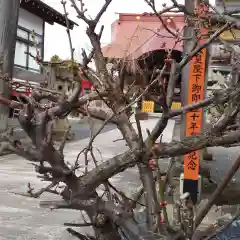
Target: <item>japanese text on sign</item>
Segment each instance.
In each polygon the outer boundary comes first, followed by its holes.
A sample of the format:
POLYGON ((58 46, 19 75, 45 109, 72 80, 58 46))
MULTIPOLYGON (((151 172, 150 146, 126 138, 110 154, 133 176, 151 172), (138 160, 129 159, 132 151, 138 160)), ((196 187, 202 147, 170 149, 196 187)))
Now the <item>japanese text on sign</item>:
MULTIPOLYGON (((190 71, 188 91, 188 104, 192 104, 200 101, 204 99, 204 83, 205 79, 206 59, 206 49, 202 49, 200 53, 191 60, 190 67, 190 71)), ((200 159, 200 151, 198 150, 188 154, 184 156, 184 178, 187 179, 198 180, 199 169, 200 159)), ((186 114, 186 136, 190 136, 195 134, 199 134, 201 131, 203 115, 203 109, 197 109, 186 114)))

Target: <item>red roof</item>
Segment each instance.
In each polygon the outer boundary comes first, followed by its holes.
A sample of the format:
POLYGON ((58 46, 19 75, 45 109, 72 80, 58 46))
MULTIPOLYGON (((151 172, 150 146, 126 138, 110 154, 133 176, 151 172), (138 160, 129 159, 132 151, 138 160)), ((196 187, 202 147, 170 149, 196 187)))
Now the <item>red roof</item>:
MULTIPOLYGON (((134 59, 138 58, 144 54, 155 50, 164 49, 170 49, 174 48, 175 50, 182 51, 182 42, 178 43, 175 47, 174 46, 176 40, 164 27, 156 15, 150 14, 119 14, 119 19, 115 21, 112 25, 112 38, 110 44, 102 48, 104 56, 110 58, 127 58, 129 59, 134 58, 134 59)), ((167 26, 175 33, 178 31, 182 31, 184 24, 184 14, 166 14, 162 16, 162 18, 167 26)))

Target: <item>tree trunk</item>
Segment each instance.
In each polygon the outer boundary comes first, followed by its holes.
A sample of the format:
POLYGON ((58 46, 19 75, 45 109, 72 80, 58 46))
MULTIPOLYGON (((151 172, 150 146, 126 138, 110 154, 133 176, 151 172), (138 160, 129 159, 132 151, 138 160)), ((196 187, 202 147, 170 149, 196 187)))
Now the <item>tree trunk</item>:
POLYGON ((155 225, 156 221, 155 216, 156 218, 156 214, 157 204, 158 203, 157 198, 154 180, 153 174, 151 170, 146 166, 145 166, 142 164, 138 164, 139 171, 140 173, 140 177, 145 190, 146 190, 145 195, 146 211, 147 217, 146 215, 147 220, 147 224, 149 229, 153 229, 155 225))
POLYGON ((121 237, 119 233, 115 224, 108 219, 104 225, 100 227, 94 227, 95 234, 97 239, 100 240, 121 240, 121 237))

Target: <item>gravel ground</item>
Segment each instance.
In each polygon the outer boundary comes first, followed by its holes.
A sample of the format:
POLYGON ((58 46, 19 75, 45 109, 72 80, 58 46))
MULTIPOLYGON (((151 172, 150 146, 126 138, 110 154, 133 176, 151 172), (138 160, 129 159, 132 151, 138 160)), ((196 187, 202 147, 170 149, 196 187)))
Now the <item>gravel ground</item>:
MULTIPOLYGON (((0 222, 2 223, 0 226, 0 240, 40 240, 44 239, 69 240, 76 239, 68 234, 63 226, 64 222, 82 222, 82 219, 78 212, 74 211, 63 210, 51 211, 47 209, 43 209, 39 208, 39 203, 40 199, 33 199, 13 194, 16 193, 25 193, 27 190, 27 184, 31 183, 36 190, 43 187, 43 183, 38 180, 32 166, 25 160, 12 154, 11 155, 1 156, 0 161, 1 166, 0 171, 0 222)), ((86 118, 81 120, 77 120, 71 119, 72 131, 76 134, 73 140, 68 142, 68 158, 76 158, 76 148, 74 153, 69 150, 70 144, 89 137, 89 126, 86 118)), ((21 129, 17 129, 14 135, 21 139, 27 137, 21 129)), ((116 126, 112 124, 107 124, 101 133, 107 132, 116 128, 116 126)), ((100 127, 103 122, 96 120, 94 123, 94 132, 96 132, 100 127)), ((41 198, 41 200, 52 199, 54 195, 44 194, 41 198)), ((90 228, 81 228, 81 231, 91 232, 90 228)), ((129 179, 134 182, 136 179, 129 179)), ((131 174, 130 176, 135 176, 131 174)))
MULTIPOLYGON (((43 183, 38 180, 32 166, 24 160, 14 155, 0 156, 0 162, 1 166, 0 171, 0 220, 2 224, 0 226, 0 240, 40 240, 44 239, 49 240, 55 239, 60 240, 69 240, 76 239, 68 235, 63 226, 63 222, 81 222, 81 217, 79 213, 75 211, 60 210, 54 211, 39 208, 39 199, 30 199, 13 193, 26 192, 28 181, 37 189, 41 188, 43 183)), ((95 146, 101 150, 103 161, 111 156, 127 150, 123 141, 114 142, 112 141, 120 138, 118 132, 113 125, 108 125, 100 136, 95 140, 95 146)), ((229 149, 221 148, 210 148, 214 155, 214 163, 211 169, 211 174, 215 181, 219 182, 222 178, 237 156, 239 148, 233 148, 229 149)), ((70 162, 75 160, 77 154, 87 143, 89 134, 87 128, 87 122, 80 122, 75 121, 72 128, 79 132, 75 140, 69 143, 66 147, 65 157, 70 162), (76 139, 84 139, 79 141, 76 139)), ((136 189, 139 185, 139 178, 136 168, 132 168, 119 174, 112 179, 112 183, 122 190, 129 189, 136 189)), ((211 223, 223 213, 219 211, 215 213, 216 207, 206 218, 203 224, 207 225, 211 223)), ((168 128, 165 133, 166 140, 172 139, 172 129, 168 128)), ((176 141, 181 127, 177 124, 173 131, 176 141)), ((52 199, 52 195, 44 194, 40 200, 52 199)), ((238 184, 240 181, 240 176, 238 171, 235 179, 238 184)), ((81 232, 85 231, 90 232, 89 228, 81 228, 81 232)), ((101 123, 98 120, 95 125, 97 130, 101 123)), ((154 119, 149 121, 153 124, 154 119)), ((201 205, 206 203, 205 199, 201 205)), ((84 162, 83 157, 80 161, 84 162)), ((152 127, 146 126, 150 129, 152 127)))
MULTIPOLYGON (((43 209, 39 207, 39 203, 40 199, 32 199, 14 194, 17 193, 25 193, 27 189, 27 184, 30 183, 37 190, 44 186, 37 178, 32 165, 25 160, 13 154, 0 157, 0 162, 1 166, 0 171, 0 223, 0 240, 69 240, 75 239, 66 232, 63 224, 66 222, 73 222, 80 223, 82 220, 80 213, 76 211, 62 210, 51 211, 48 209, 43 209)), ((103 161, 127 150, 124 141, 113 141, 121 138, 120 132, 116 129, 105 131, 105 132, 99 135, 94 142, 94 146, 101 151, 101 156, 97 150, 95 153, 100 161, 103 161)), ((136 168, 131 168, 115 176, 110 181, 121 190, 126 192, 128 196, 132 192, 136 191, 140 184, 138 172, 136 168)), ((65 150, 65 159, 69 162, 74 162, 79 151, 88 145, 89 139, 86 138, 79 141, 72 141, 67 144, 65 150)), ((164 139, 169 142, 172 137, 172 130, 174 125, 172 122, 164 133, 164 139)), ((149 122, 143 124, 144 132, 146 136, 146 128, 152 129, 157 120, 149 120, 149 122)), ((52 200, 53 196, 45 193, 40 200, 52 200)), ((80 232, 91 232, 90 228, 81 228, 80 232)), ((80 163, 84 163, 84 156, 80 156, 80 163)), ((89 168, 93 167, 92 161, 89 168)))

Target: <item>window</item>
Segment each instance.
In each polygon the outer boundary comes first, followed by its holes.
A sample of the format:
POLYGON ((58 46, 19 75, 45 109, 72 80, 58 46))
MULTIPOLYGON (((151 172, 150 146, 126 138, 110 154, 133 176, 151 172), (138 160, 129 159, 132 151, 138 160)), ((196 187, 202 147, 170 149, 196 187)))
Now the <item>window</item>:
POLYGON ((24 67, 26 65, 27 61, 27 55, 25 53, 27 50, 28 49, 27 44, 24 43, 19 41, 16 41, 15 58, 15 62, 14 60, 15 65, 23 66, 24 67))
POLYGON ((31 35, 32 35, 31 31, 20 26, 18 26, 17 33, 15 56, 14 64, 18 67, 23 68, 30 71, 36 72, 40 72, 40 65, 36 62, 34 58, 27 54, 25 53, 28 52, 32 54, 32 55, 36 57, 37 56, 37 52, 38 50, 40 56, 42 55, 43 43, 43 38, 42 36, 35 33, 35 38, 37 43, 37 47, 36 47, 33 39, 31 35))
POLYGON ((28 32, 23 30, 19 28, 17 30, 17 36, 24 39, 28 40, 28 32))
MULTIPOLYGON (((29 69, 33 69, 31 70, 35 69, 38 70, 36 69, 40 69, 40 67, 38 63, 37 63, 35 59, 29 56, 28 63, 28 65, 29 69)), ((29 51, 33 56, 37 56, 37 50, 40 54, 41 53, 41 49, 39 48, 34 47, 36 46, 29 46, 29 51)))

